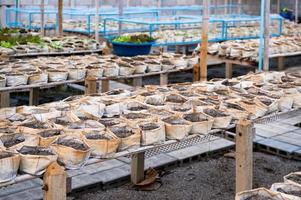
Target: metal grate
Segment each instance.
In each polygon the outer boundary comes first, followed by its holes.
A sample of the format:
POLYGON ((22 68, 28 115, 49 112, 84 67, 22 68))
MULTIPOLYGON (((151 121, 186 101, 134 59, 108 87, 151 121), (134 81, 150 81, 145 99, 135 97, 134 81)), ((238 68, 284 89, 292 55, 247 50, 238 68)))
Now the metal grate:
POLYGON ((285 119, 296 116, 301 115, 301 109, 299 108, 297 108, 297 109, 285 112, 279 113, 275 113, 259 119, 253 121, 256 123, 261 124, 266 124, 274 122, 278 120, 285 119))

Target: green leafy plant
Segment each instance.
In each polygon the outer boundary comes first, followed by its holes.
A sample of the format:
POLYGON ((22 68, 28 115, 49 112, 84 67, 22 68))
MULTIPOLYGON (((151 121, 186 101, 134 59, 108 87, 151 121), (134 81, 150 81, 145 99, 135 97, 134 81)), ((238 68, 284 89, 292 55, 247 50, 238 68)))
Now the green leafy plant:
POLYGON ((129 36, 130 35, 120 36, 113 39, 113 42, 126 43, 132 43, 137 44, 153 42, 155 41, 155 38, 152 37, 145 34, 141 34, 137 35, 133 35, 129 36))
POLYGON ((0 41, 0 46, 6 48, 12 48, 14 45, 9 42, 5 41, 0 41))
POLYGON ((63 47, 62 43, 59 41, 54 41, 50 43, 50 47, 54 48, 55 49, 62 49, 63 47))

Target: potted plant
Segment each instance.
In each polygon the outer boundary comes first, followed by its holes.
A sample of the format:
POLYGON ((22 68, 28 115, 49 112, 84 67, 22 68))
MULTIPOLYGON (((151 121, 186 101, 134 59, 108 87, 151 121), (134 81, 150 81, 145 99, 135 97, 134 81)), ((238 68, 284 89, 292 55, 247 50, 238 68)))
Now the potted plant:
POLYGON ((293 13, 293 10, 291 10, 287 8, 283 8, 281 11, 280 15, 284 18, 292 21, 296 18, 295 17, 293 13))
POLYGON ((129 56, 146 55, 150 53, 151 48, 155 41, 156 40, 152 37, 145 34, 140 34, 138 35, 127 35, 121 36, 114 38, 111 42, 113 46, 113 50, 115 55, 122 56, 129 56))

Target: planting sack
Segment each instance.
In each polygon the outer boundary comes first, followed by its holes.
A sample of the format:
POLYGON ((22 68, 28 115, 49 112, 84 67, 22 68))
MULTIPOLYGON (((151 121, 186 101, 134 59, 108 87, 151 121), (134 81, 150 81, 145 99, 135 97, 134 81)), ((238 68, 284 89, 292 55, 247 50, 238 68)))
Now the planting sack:
POLYGON ((210 117, 202 113, 191 113, 189 114, 185 114, 183 115, 183 119, 184 119, 191 122, 192 124, 192 128, 190 132, 192 134, 208 134, 212 128, 214 120, 210 117))
POLYGON ((16 153, 8 151, 5 151, 0 149, 0 183, 11 181, 15 179, 16 178, 19 167, 20 161, 20 155, 16 153))
MULTIPOLYGON (((105 126, 97 121, 93 120, 84 120, 86 121, 82 121, 71 123, 65 126, 64 131, 67 135, 68 134, 75 136, 80 137, 83 132, 88 133, 92 131, 103 131, 105 128, 105 126)), ((63 128, 62 126, 61 128, 63 128)))
POLYGON ((106 77, 115 77, 119 76, 119 66, 115 63, 113 63, 108 66, 103 66, 103 76, 106 77))
POLYGON ((284 181, 285 183, 289 183, 297 185, 297 186, 301 187, 301 172, 293 172, 295 173, 291 173, 285 176, 284 177, 284 181))
POLYGON ((235 200, 248 200, 255 199, 253 200, 259 199, 276 200, 288 200, 288 199, 284 197, 281 193, 277 193, 269 190, 265 188, 257 188, 259 189, 250 190, 241 192, 236 194, 235 200))
POLYGON ((148 122, 144 123, 139 123, 137 124, 138 126, 141 130, 141 145, 143 146, 160 143, 165 141, 166 134, 165 131, 165 127, 164 123, 160 122, 148 122))
POLYGON ((158 95, 153 95, 145 97, 145 99, 144 103, 149 104, 147 105, 156 106, 154 107, 162 106, 162 108, 165 104, 165 96, 160 94, 158 95))
POLYGON ((50 69, 48 71, 47 69, 48 77, 49 82, 59 82, 66 81, 68 77, 68 72, 64 70, 50 69))
POLYGON ((110 100, 112 99, 106 98, 102 98, 102 103, 106 104, 105 105, 104 116, 107 117, 112 117, 117 116, 122 114, 122 107, 120 101, 110 100))
POLYGON ((175 114, 174 112, 164 109, 156 108, 151 108, 149 109, 145 112, 151 115, 154 115, 156 117, 160 118, 160 119, 168 117, 175 114))
POLYGON ((16 74, 10 73, 12 74, 6 74, 6 85, 9 87, 13 87, 22 85, 26 85, 28 81, 28 77, 27 75, 15 73, 16 74))
POLYGON ((153 60, 147 60, 148 61, 145 61, 146 66, 147 64, 147 72, 160 72, 161 70, 161 63, 153 60))
POLYGON ((53 162, 57 160, 57 155, 54 154, 50 149, 42 147, 34 147, 24 146, 18 151, 20 154, 21 159, 20 166, 20 171, 33 175, 39 175, 43 174, 46 170, 47 167, 53 162))
POLYGON ((58 129, 46 129, 48 130, 43 130, 37 133, 37 134, 39 137, 39 146, 42 147, 49 147, 51 144, 52 143, 60 136, 64 134, 64 132, 62 130, 58 129))
POLYGON ((118 63, 119 67, 119 75, 122 76, 127 76, 132 75, 135 71, 136 70, 135 67, 130 64, 129 64, 125 62, 120 62, 118 63))
POLYGON ((230 115, 232 118, 237 120, 242 119, 248 119, 250 114, 243 108, 237 104, 237 103, 233 101, 234 102, 225 102, 221 103, 220 107, 219 109, 224 112, 230 115))
POLYGON ((1 108, 0 111, 0 120, 6 120, 14 116, 15 114, 16 116, 16 107, 10 107, 8 108, 1 108))
POLYGON ((93 101, 91 101, 83 99, 84 100, 80 100, 79 104, 74 109, 76 116, 80 118, 84 118, 97 119, 102 118, 103 115, 105 111, 105 104, 99 102, 93 101))
POLYGON ((167 71, 171 70, 175 68, 175 66, 171 61, 167 59, 163 59, 161 62, 161 65, 162 71, 167 71))
POLYGON ((119 98, 123 99, 122 98, 131 96, 131 92, 127 90, 123 89, 113 89, 115 90, 111 90, 105 93, 109 98, 112 98, 117 99, 119 98))
POLYGON ((28 84, 43 84, 48 82, 48 74, 46 73, 40 72, 36 72, 38 73, 31 73, 27 75, 29 75, 28 80, 28 84))
POLYGON ((294 184, 288 183, 274 183, 271 187, 270 191, 278 192, 282 193, 285 198, 292 200, 301 200, 301 187, 294 184))
POLYGON ((185 103, 187 100, 186 98, 178 94, 174 93, 171 93, 165 96, 165 101, 166 103, 181 104, 185 103))
POLYGON ((91 150, 90 148, 84 141, 77 137, 73 137, 68 135, 69 136, 62 136, 57 139, 50 147, 58 156, 58 161, 62 164, 68 169, 78 169, 83 166, 84 166, 87 160, 90 156, 91 150))
POLYGON ((281 112, 285 112, 291 110, 291 109, 293 106, 294 100, 292 96, 287 95, 285 96, 284 96, 279 99, 278 108, 281 112))
POLYGON ((111 127, 113 126, 122 124, 125 125, 125 123, 122 119, 118 118, 103 118, 98 121, 106 127, 106 128, 111 127))
POLYGON ((203 113, 204 112, 207 115, 213 118, 214 120, 212 128, 222 128, 220 129, 226 128, 230 125, 232 118, 230 115, 226 114, 223 112, 219 110, 213 109, 204 109, 203 113))
POLYGON ((253 115, 253 117, 258 118, 263 116, 267 113, 268 109, 260 105, 255 103, 255 102, 248 100, 242 100, 238 102, 238 105, 245 109, 245 110, 253 115))
POLYGON ((69 68, 67 69, 68 73, 68 79, 71 80, 81 80, 85 78, 86 76, 86 71, 88 70, 81 68, 69 68))
POLYGON ((35 120, 28 120, 19 124, 16 130, 16 133, 23 133, 32 134, 36 134, 44 130, 49 129, 53 127, 53 123, 52 125, 49 121, 49 123, 42 123, 35 120))
POLYGON ((179 116, 175 115, 162 119, 163 122, 165 122, 166 137, 169 139, 173 139, 180 140, 184 138, 188 135, 192 128, 192 123, 190 122, 185 120, 179 116))
POLYGON ((89 77, 96 77, 94 78, 98 79, 103 77, 103 72, 104 72, 103 68, 96 66, 89 66, 85 68, 87 69, 86 76, 89 77))
POLYGON ((178 113, 179 115, 192 112, 193 110, 192 111, 192 106, 188 104, 167 104, 165 107, 166 109, 171 111, 177 114, 178 113))
POLYGON ((187 68, 188 64, 188 59, 184 59, 182 55, 174 55, 174 58, 171 59, 171 61, 175 66, 177 69, 183 69, 187 68))
POLYGON ((44 123, 52 119, 55 119, 63 116, 64 113, 61 111, 50 111, 46 113, 34 114, 33 115, 34 119, 40 122, 44 122, 44 123))
POLYGON ((92 150, 91 155, 98 158, 108 158, 113 156, 116 152, 118 148, 120 141, 120 139, 112 133, 111 132, 101 131, 90 131, 92 132, 82 134, 84 137, 84 141, 90 146, 92 150))
POLYGON ((113 133, 115 135, 120 139, 120 143, 118 149, 118 151, 121 151, 128 150, 128 149, 140 147, 141 134, 140 130, 136 128, 132 128, 127 125, 117 125, 109 128, 109 132, 113 133))
POLYGON ((277 112, 278 110, 278 101, 276 100, 265 97, 255 97, 254 100, 255 103, 266 109, 267 109, 267 113, 265 114, 271 114, 269 113, 277 112))
POLYGON ((4 147, 8 150, 18 150, 22 148, 24 146, 38 146, 39 142, 39 137, 36 135, 30 134, 12 133, 10 134, 1 134, 0 136, 0 140, 4 147))
POLYGON ((143 62, 135 61, 136 62, 132 62, 131 64, 135 69, 134 73, 137 74, 143 74, 145 73, 147 69, 147 65, 143 62))

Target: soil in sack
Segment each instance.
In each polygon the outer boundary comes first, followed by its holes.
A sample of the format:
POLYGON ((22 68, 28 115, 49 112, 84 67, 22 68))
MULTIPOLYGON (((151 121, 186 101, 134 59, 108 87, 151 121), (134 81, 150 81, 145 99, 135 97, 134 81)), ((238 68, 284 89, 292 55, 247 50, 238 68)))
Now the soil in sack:
POLYGON ((259 194, 254 194, 256 195, 253 195, 242 200, 274 200, 274 199, 269 197, 265 197, 259 194))
POLYGON ((139 125, 140 129, 143 131, 148 131, 156 129, 160 127, 160 126, 154 123, 150 123, 146 124, 143 124, 139 125))
POLYGON ((195 113, 190 113, 192 114, 188 114, 184 115, 184 116, 183 118, 188 121, 193 122, 200 122, 207 121, 207 118, 204 116, 199 115, 201 114, 195 113))
POLYGON ((3 159, 15 156, 15 154, 10 152, 1 152, 0 150, 0 159, 3 159))
POLYGON ((137 120, 141 119, 141 120, 149 118, 150 116, 146 114, 140 113, 129 113, 124 115, 123 116, 123 117, 129 120, 137 120))
POLYGON ((258 97, 258 98, 260 101, 262 103, 267 106, 269 106, 274 102, 270 99, 262 97, 258 97))
POLYGON ((184 98, 178 95, 172 94, 166 96, 166 100, 165 100, 166 102, 175 103, 185 103, 187 100, 184 98))
POLYGON ((98 121, 106 127, 109 127, 117 125, 121 123, 121 121, 119 119, 115 118, 105 118, 101 119, 98 121))
POLYGON ((117 127, 112 127, 111 130, 117 137, 122 138, 126 138, 134 134, 134 133, 131 128, 129 128, 125 126, 115 126, 117 127))
POLYGON ((94 133, 93 132, 85 134, 85 137, 90 140, 108 140, 112 139, 108 136, 104 134, 94 133))
POLYGON ((90 149, 84 144, 84 143, 79 140, 70 139, 60 138, 56 141, 56 144, 68 147, 70 147, 76 150, 86 151, 90 149))
POLYGON ((127 110, 132 111, 139 111, 146 110, 149 108, 146 106, 138 103, 135 105, 129 105, 127 106, 127 110))
POLYGON ((244 109, 240 106, 236 104, 230 103, 226 103, 226 107, 230 109, 233 109, 241 111, 245 111, 245 109, 244 109))
POLYGON ((278 192, 286 194, 295 196, 300 197, 301 197, 301 191, 294 190, 290 191, 285 190, 281 188, 278 188, 277 191, 278 192))
POLYGON ((21 154, 20 171, 30 174, 35 175, 40 175, 45 172, 46 168, 53 162, 57 160, 57 155, 52 152, 51 149, 42 147, 24 146, 18 151, 21 154))
POLYGON ((25 141, 25 137, 21 134, 12 134, 8 135, 4 135, 0 136, 0 140, 1 140, 4 146, 4 147, 9 148, 21 143, 25 141))
POLYGON ((41 132, 37 133, 39 135, 44 138, 48 138, 61 135, 61 130, 58 130, 55 129, 51 130, 45 130, 41 132))
POLYGON ((206 109, 205 108, 204 113, 212 117, 226 117, 229 116, 217 110, 213 109, 206 109))
POLYGON ((189 125, 189 123, 183 119, 176 117, 169 117, 165 119, 163 119, 163 121, 172 125, 189 125))
POLYGON ((300 186, 301 184, 301 174, 291 174, 290 176, 286 177, 287 179, 294 182, 299 184, 300 186))

